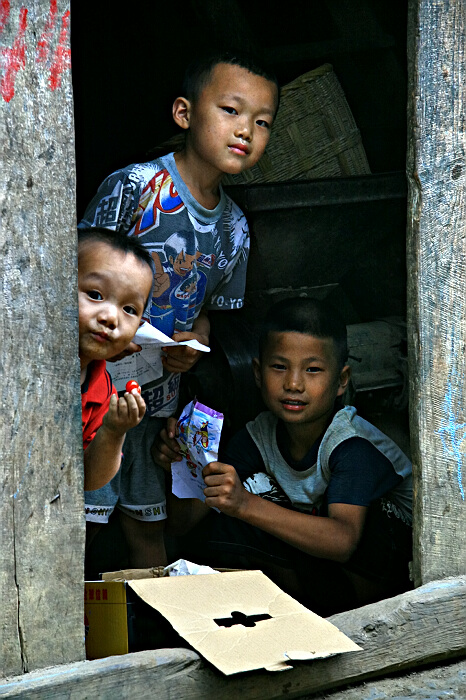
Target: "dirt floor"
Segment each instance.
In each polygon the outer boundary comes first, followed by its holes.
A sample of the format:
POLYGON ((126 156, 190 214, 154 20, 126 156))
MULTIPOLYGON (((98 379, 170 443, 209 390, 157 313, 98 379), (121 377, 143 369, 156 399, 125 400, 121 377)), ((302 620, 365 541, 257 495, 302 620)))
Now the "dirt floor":
POLYGON ((325 694, 316 694, 305 697, 301 700, 453 700, 466 700, 466 659, 444 665, 433 666, 417 672, 413 672, 394 677, 374 680, 347 689, 325 694))

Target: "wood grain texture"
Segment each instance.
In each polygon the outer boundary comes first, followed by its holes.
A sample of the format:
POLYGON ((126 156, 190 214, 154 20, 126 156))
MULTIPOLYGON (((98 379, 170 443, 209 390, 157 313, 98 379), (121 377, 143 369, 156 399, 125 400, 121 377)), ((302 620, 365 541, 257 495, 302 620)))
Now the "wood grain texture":
POLYGON ((109 700, 139 697, 181 698, 185 700, 238 700, 272 700, 276 698, 298 698, 308 694, 400 670, 420 666, 432 661, 466 655, 466 576, 428 584, 407 594, 362 608, 333 616, 330 620, 362 647, 364 651, 345 654, 324 660, 297 664, 293 670, 279 673, 253 672, 227 677, 202 660, 195 652, 187 649, 161 649, 46 669, 0 683, 0 699, 26 697, 30 700, 85 700, 92 697, 109 700))
POLYGON ((466 466, 465 462, 466 416, 465 388, 466 294, 466 213, 465 209, 466 159, 465 111, 466 107, 465 0, 411 0, 408 39, 409 52, 408 225, 407 240, 411 437, 413 459, 415 507, 414 533, 415 545, 414 575, 417 584, 466 572, 466 466))
POLYGON ((56 15, 49 0, 2 4, 2 16, 5 26, 2 36, 3 69, 0 98, 2 127, 0 196, 2 217, 0 266, 2 283, 0 318, 0 364, 2 372, 0 415, 0 600, 0 674, 12 674, 84 658, 83 629, 83 567, 84 533, 82 457, 77 320, 74 149, 71 80, 66 60, 69 43, 69 2, 58 1, 56 15))

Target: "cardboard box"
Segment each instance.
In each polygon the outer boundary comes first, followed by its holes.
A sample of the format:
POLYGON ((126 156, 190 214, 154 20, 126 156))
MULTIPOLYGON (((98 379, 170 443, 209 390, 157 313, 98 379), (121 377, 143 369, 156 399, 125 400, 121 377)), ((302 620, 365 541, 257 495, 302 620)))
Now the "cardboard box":
POLYGON ((142 619, 160 640, 160 644, 149 645, 143 648, 189 645, 226 675, 258 669, 279 670, 291 668, 289 661, 321 658, 361 649, 328 621, 316 615, 281 590, 260 571, 239 571, 218 574, 139 579, 135 580, 87 582, 85 606, 87 632, 86 645, 88 658, 95 658, 132 651, 131 640, 135 620, 142 619), (173 635, 179 639, 181 643, 173 642, 173 635))

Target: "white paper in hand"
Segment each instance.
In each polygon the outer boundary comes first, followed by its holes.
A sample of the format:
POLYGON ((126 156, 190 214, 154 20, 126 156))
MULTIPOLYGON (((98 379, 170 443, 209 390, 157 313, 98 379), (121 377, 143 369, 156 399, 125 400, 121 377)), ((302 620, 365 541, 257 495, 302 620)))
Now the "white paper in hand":
POLYGON ((124 391, 128 379, 134 379, 142 386, 161 377, 163 373, 162 356, 162 347, 185 345, 203 352, 210 352, 210 348, 193 339, 178 343, 145 321, 139 328, 133 340, 142 347, 141 351, 123 359, 117 362, 109 362, 107 366, 117 391, 124 391))

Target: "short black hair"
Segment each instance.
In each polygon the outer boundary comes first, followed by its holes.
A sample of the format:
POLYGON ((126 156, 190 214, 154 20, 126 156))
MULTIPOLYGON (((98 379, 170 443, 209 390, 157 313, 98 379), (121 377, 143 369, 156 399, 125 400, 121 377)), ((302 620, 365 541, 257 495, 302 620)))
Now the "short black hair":
POLYGON ((154 264, 151 256, 149 252, 135 237, 103 228, 95 227, 78 228, 78 249, 81 244, 88 241, 100 242, 104 242, 114 249, 126 253, 132 253, 137 259, 146 264, 154 271, 154 264))
POLYGON ((152 284, 150 292, 145 303, 145 314, 149 311, 152 298, 155 269, 155 265, 150 253, 138 240, 136 237, 107 229, 98 227, 89 227, 87 228, 78 228, 78 258, 79 256, 79 246, 88 241, 105 243, 115 250, 120 251, 126 254, 132 254, 142 263, 148 265, 152 273, 152 284))
POLYGON ((313 336, 319 338, 330 338, 334 341, 339 369, 343 368, 348 358, 347 333, 346 325, 340 315, 331 305, 326 302, 306 297, 294 297, 282 300, 274 304, 268 309, 263 323, 259 340, 259 353, 262 358, 267 346, 270 333, 296 332, 313 336))
POLYGON ((277 91, 277 111, 280 97, 280 89, 276 75, 260 58, 251 53, 244 53, 228 51, 213 51, 199 56, 189 64, 185 72, 182 87, 182 95, 191 101, 196 102, 205 86, 208 82, 211 74, 216 65, 221 64, 236 65, 275 84, 277 91))

